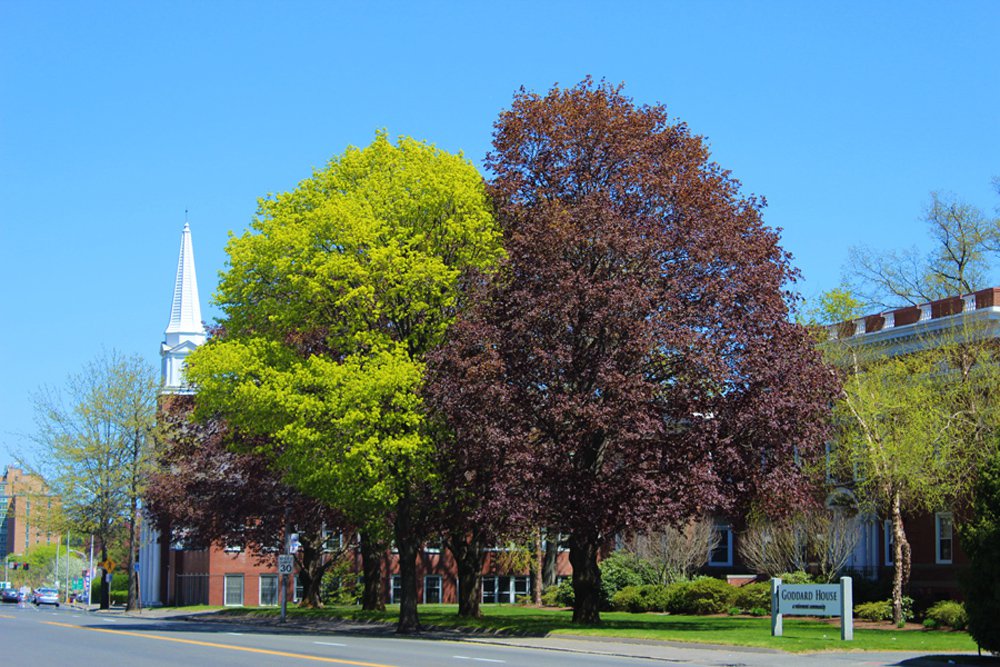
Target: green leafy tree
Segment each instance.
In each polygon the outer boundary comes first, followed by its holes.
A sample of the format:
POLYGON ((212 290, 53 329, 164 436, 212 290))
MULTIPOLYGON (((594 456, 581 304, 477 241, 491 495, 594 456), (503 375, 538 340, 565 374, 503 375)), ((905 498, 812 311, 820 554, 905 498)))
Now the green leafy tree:
MULTIPOLYGON (((44 462, 39 471, 55 495, 60 498, 63 527, 79 534, 92 534, 101 546, 102 561, 107 559, 110 546, 124 541, 127 553, 126 564, 130 577, 128 608, 132 610, 138 603, 137 574, 132 567, 138 553, 138 513, 146 479, 151 468, 156 422, 156 399, 159 383, 158 374, 138 355, 128 356, 112 351, 93 360, 78 374, 70 377, 64 391, 44 390, 35 395, 37 460, 44 462)), ((101 595, 101 609, 111 604, 107 595, 101 595)))
POLYGON ((1000 387, 1000 363, 996 343, 984 330, 962 329, 917 342, 918 351, 902 354, 890 348, 853 343, 849 340, 827 343, 827 350, 846 373, 842 396, 835 410, 837 421, 836 462, 840 467, 839 477, 854 478, 860 497, 891 518, 894 545, 893 617, 896 624, 903 621, 903 594, 909 576, 910 552, 904 521, 905 514, 936 511, 967 500, 973 475, 968 472, 977 468, 997 431, 994 413, 1000 387))
POLYGON ((389 517, 400 558, 402 597, 398 631, 407 632, 419 628, 416 604, 416 555, 421 539, 421 497, 428 484, 433 443, 421 396, 426 355, 440 343, 458 308, 461 277, 469 270, 488 270, 500 256, 500 236, 491 215, 481 177, 467 160, 406 137, 392 144, 383 131, 367 149, 350 148, 291 192, 262 199, 251 231, 229 240, 229 268, 223 275, 216 298, 224 313, 220 334, 189 357, 188 376, 199 386, 198 409, 202 415, 221 415, 236 430, 263 437, 261 449, 293 485, 344 512, 349 521, 373 537, 385 537, 385 517, 389 517))
POLYGON ((962 580, 966 608, 969 618, 969 632, 981 647, 996 653, 1000 651, 1000 452, 994 452, 992 458, 981 468, 976 487, 971 519, 959 525, 959 534, 962 546, 969 558, 970 565, 962 580))

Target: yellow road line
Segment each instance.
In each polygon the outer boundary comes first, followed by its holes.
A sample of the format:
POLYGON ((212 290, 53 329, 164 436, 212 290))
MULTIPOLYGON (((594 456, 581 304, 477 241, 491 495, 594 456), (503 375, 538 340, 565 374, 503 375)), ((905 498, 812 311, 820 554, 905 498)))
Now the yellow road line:
POLYGON ((394 667, 390 665, 315 656, 264 649, 246 647, 170 637, 166 637, 143 633, 98 628, 55 622, 45 621, 49 625, 112 634, 129 636, 207 647, 224 649, 269 655, 296 658, 318 662, 352 665, 363 667, 394 667))
POLYGON ((10 619, 14 619, 15 618, 14 616, 4 615, 0 615, 0 618, 10 619))

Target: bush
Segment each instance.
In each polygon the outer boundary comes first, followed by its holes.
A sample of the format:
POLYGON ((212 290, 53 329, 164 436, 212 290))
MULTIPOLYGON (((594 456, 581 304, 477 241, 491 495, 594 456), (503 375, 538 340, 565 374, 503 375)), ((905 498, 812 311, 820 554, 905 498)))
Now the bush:
POLYGON ((733 603, 737 589, 722 580, 709 577, 702 577, 690 582, 675 584, 668 588, 675 590, 668 592, 669 611, 676 613, 699 614, 717 614, 726 612, 733 603))
POLYGON ((754 607, 747 612, 753 616, 767 616, 771 614, 771 612, 768 608, 760 607, 754 607))
POLYGON ((626 587, 635 586, 650 585, 659 583, 655 568, 647 561, 633 554, 621 551, 616 551, 599 563, 601 574, 602 602, 605 606, 611 601, 615 594, 626 587))
MULTIPOLYGON (((127 603, 129 578, 127 573, 123 572, 115 572, 113 576, 110 586, 109 598, 112 605, 118 605, 127 603)), ((93 581, 92 596, 92 603, 96 604, 100 602, 101 596, 101 590, 104 583, 99 576, 93 581)))
POLYGON ((769 609, 771 605, 771 601, 770 582, 759 582, 745 585, 735 589, 733 605, 748 613, 751 609, 758 608, 769 609))
POLYGON ((611 608, 617 611, 625 611, 633 613, 641 613, 653 611, 665 611, 667 607, 667 596, 668 586, 655 585, 630 586, 623 588, 614 595, 611 601, 611 608))
POLYGON ((936 626, 944 625, 956 630, 964 630, 968 623, 968 617, 964 605, 959 602, 948 600, 944 600, 935 604, 926 611, 924 619, 934 621, 936 626))
POLYGON ((571 577, 564 580, 555 586, 551 586, 543 591, 542 602, 543 606, 560 607, 573 607, 575 597, 573 591, 571 577))
POLYGON ((783 584, 807 584, 816 583, 814 578, 806 572, 800 570, 800 571, 782 573, 775 576, 781 579, 783 584))
MULTIPOLYGON (((893 617, 893 610, 891 599, 858 604, 854 606, 854 616, 863 620, 876 621, 891 621, 893 617)), ((913 617, 913 599, 904 595, 903 600, 903 616, 904 620, 911 620, 913 617)))

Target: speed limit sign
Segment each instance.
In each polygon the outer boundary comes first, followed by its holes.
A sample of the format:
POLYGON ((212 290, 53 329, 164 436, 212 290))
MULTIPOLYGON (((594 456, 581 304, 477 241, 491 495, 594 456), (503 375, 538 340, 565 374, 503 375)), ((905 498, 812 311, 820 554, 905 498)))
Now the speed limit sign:
POLYGON ((278 556, 278 573, 282 575, 289 575, 293 573, 293 555, 282 554, 278 556))

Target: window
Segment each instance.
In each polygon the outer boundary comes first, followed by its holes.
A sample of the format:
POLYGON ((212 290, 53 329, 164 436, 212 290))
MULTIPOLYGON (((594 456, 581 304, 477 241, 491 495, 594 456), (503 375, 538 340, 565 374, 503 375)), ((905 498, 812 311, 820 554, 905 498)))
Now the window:
POLYGON ((941 564, 951 564, 953 561, 953 522, 951 512, 944 512, 935 514, 936 557, 936 563, 941 564))
POLYGON ((226 574, 224 578, 224 602, 225 606, 243 606, 244 592, 244 574, 226 574))
POLYGON ((259 604, 262 606, 276 606, 279 602, 279 590, 278 575, 272 574, 262 574, 260 577, 260 595, 259 604))
POLYGON ((401 575, 392 575, 391 580, 390 603, 397 603, 401 598, 401 575))
POLYGON ((442 578, 438 575, 428 575, 424 577, 424 583, 423 602, 426 604, 437 604, 441 603, 442 591, 442 578))
POLYGON ((484 576, 482 579, 482 603, 497 603, 497 581, 498 577, 492 576, 484 576))
POLYGON ((529 576, 502 577, 492 576, 484 576, 482 580, 482 603, 501 603, 512 604, 516 602, 517 596, 525 596, 530 595, 531 580, 529 576))
POLYGON ((440 553, 442 548, 442 539, 438 536, 427 541, 424 546, 424 552, 433 554, 440 553))
POLYGON ((719 567, 732 566, 733 562, 733 534, 732 527, 728 524, 717 523, 714 528, 718 541, 709 554, 708 565, 719 567))
POLYGON ((884 546, 884 565, 888 566, 892 566, 894 562, 893 556, 894 554, 894 534, 891 520, 884 520, 884 538, 883 542, 884 546))
POLYGON ((293 580, 293 602, 299 602, 304 596, 304 587, 298 575, 294 575, 293 580))

